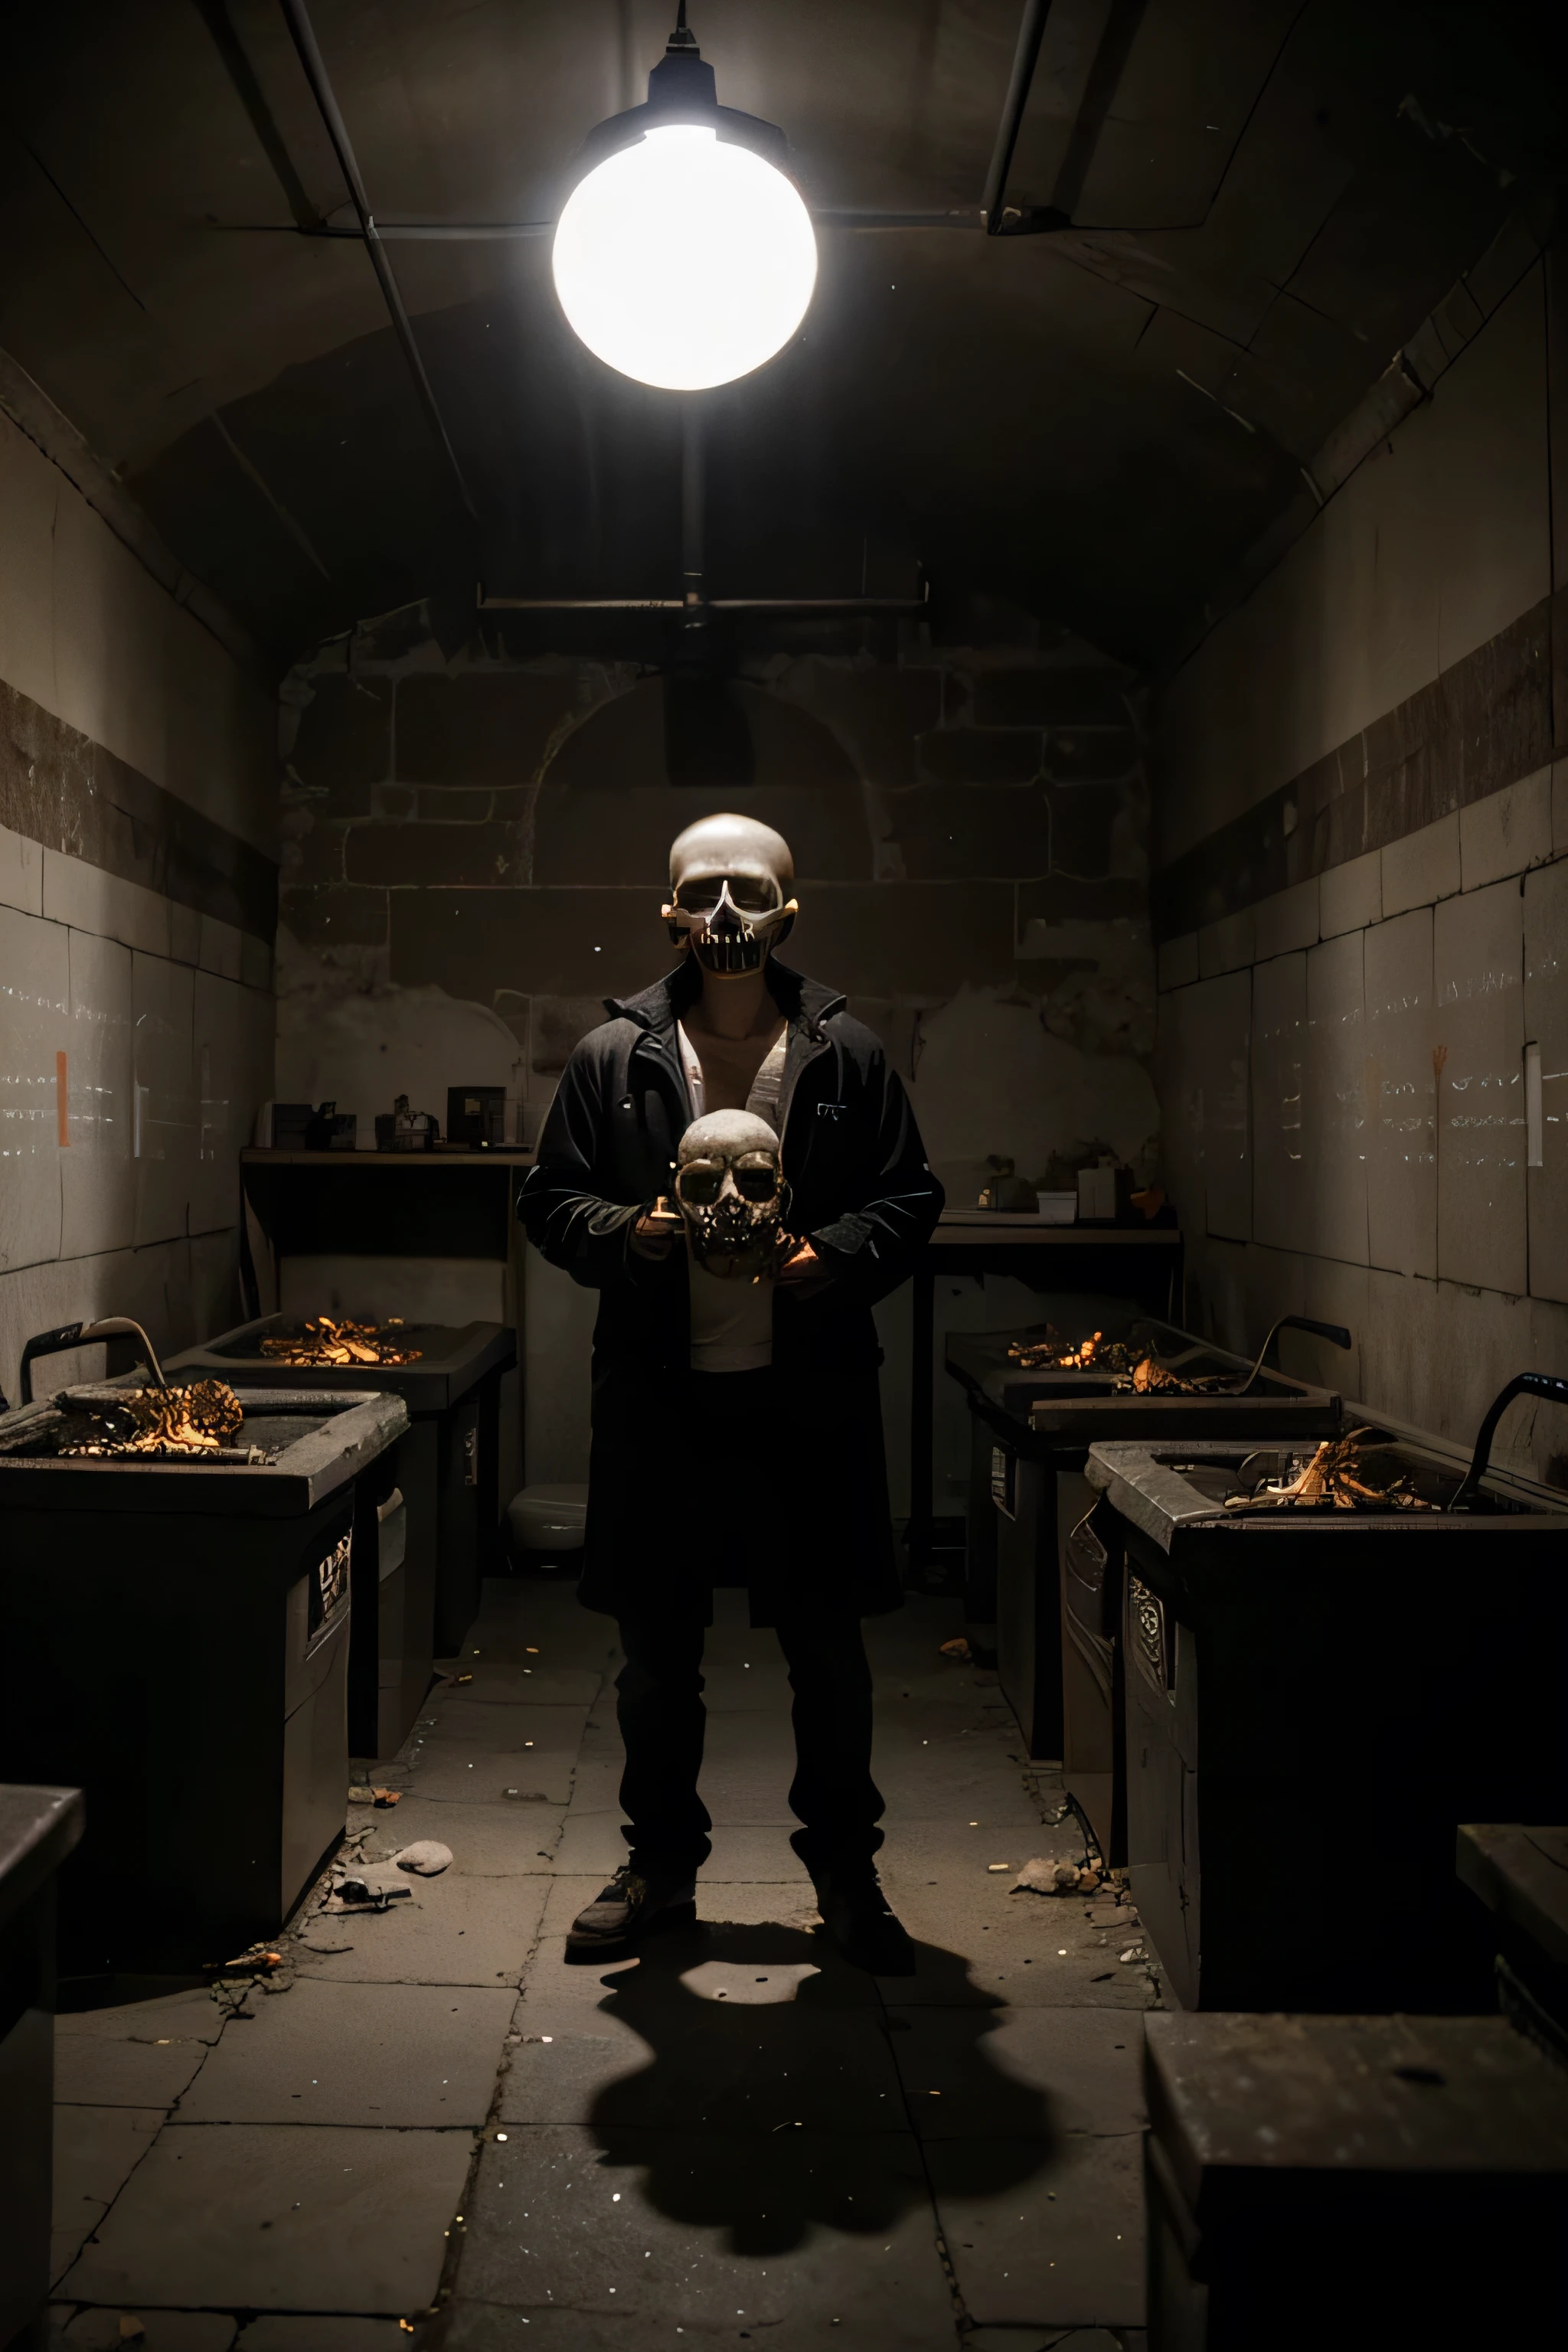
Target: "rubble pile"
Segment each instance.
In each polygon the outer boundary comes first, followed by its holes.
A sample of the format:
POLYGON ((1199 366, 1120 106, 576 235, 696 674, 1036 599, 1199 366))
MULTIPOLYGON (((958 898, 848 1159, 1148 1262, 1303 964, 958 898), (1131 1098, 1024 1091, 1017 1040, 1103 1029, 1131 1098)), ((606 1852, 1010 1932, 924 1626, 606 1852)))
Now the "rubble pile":
POLYGON ((1098 1330, 1079 1340, 1066 1340, 1048 1325, 1045 1338, 1034 1340, 1016 1339, 1009 1344, 1008 1358, 1025 1370, 1093 1370, 1119 1373, 1131 1372, 1137 1360, 1136 1352, 1121 1341, 1106 1341, 1102 1331, 1098 1330))
MULTIPOLYGON (((207 1379, 186 1387, 130 1390, 95 1404, 89 1412, 71 1415, 58 1449, 62 1456, 112 1458, 132 1454, 232 1457, 237 1450, 228 1444, 243 1425, 243 1410, 233 1391, 220 1381, 207 1379)), ((258 1449, 245 1449, 245 1459, 263 1459, 258 1449)))
POLYGON ((404 1346, 397 1339, 386 1336, 403 1329, 401 1318, 389 1318, 384 1325, 321 1318, 307 1321, 300 1334, 264 1338, 260 1343, 260 1354, 280 1363, 300 1369, 408 1365, 420 1360, 423 1349, 404 1346))

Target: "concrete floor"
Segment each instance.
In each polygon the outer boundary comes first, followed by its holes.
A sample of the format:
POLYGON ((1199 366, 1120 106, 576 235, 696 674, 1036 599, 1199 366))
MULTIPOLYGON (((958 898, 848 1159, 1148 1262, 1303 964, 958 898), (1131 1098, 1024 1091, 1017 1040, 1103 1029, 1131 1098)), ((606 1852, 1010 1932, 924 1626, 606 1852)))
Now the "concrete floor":
POLYGON ((878 1682, 877 1773, 888 1802, 883 1884, 920 1948, 917 1977, 879 1983, 842 1966, 814 1937, 811 1888, 788 1846, 789 1694, 773 1637, 746 1629, 742 1596, 723 1594, 709 1652, 706 1798, 717 1825, 696 1928, 655 1937, 639 1961, 567 1968, 563 1930, 620 1861, 614 1629, 556 1581, 492 1582, 455 1682, 434 1694, 403 1756, 376 1777, 406 1791, 394 1811, 349 1808, 371 1859, 427 1836, 451 1846, 454 1865, 382 1915, 302 1913, 276 1989, 193 1990, 58 2021, 55 2336, 76 2352, 135 2344, 162 2352, 389 2352, 396 2345, 595 2352, 756 2341, 790 2352, 837 2344, 894 2352, 1036 2352, 1062 2342, 1081 2352, 1142 2343, 1141 2015, 1159 1996, 1127 1925, 1096 1926, 1089 1901, 1008 1891, 1031 1857, 1082 1857, 1049 1769, 1030 1769, 994 1678, 939 1654, 957 1613, 928 1600, 868 1627, 878 1682))

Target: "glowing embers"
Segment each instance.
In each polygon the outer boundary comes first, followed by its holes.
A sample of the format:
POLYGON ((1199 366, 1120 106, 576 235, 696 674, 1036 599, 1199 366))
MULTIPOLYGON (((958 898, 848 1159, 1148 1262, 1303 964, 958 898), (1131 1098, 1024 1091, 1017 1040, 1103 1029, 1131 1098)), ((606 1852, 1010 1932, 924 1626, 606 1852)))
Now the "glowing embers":
POLYGON ((221 1381, 209 1379, 185 1387, 132 1389, 94 1402, 88 1410, 68 1412, 56 1451, 61 1456, 107 1458, 140 1455, 264 1460, 260 1449, 235 1447, 226 1443, 239 1434, 244 1412, 233 1391, 221 1381))
POLYGON ((1012 1341, 1008 1349, 1009 1359, 1025 1369, 1093 1370, 1116 1373, 1131 1372, 1137 1360, 1136 1352, 1119 1341, 1105 1342, 1103 1331, 1096 1331, 1079 1341, 1066 1340, 1048 1325, 1044 1339, 1012 1341))
POLYGON ((1435 1510, 1440 1504, 1418 1493, 1409 1475, 1386 1465, 1374 1466, 1370 1457, 1390 1450, 1386 1442, 1361 1443, 1374 1433, 1366 1424, 1335 1440, 1324 1440, 1309 1459, 1292 1459, 1282 1475, 1266 1477, 1250 1491, 1227 1495, 1225 1507, 1231 1510, 1289 1507, 1348 1510, 1435 1510))
POLYGON ((384 1325, 357 1323, 347 1319, 336 1321, 324 1317, 306 1322, 301 1334, 265 1338, 259 1342, 262 1356, 298 1369, 406 1365, 421 1360, 422 1349, 403 1346, 397 1338, 384 1336, 403 1331, 402 1318, 389 1318, 384 1325))
POLYGON ((1008 1349, 1009 1359, 1026 1370, 1088 1370, 1115 1376, 1118 1391, 1142 1394, 1173 1393, 1194 1395, 1226 1392, 1233 1384, 1221 1375, 1192 1380, 1170 1371, 1147 1351, 1118 1340, 1106 1341, 1103 1332, 1098 1330, 1079 1340, 1065 1340, 1049 1326, 1044 1339, 1012 1341, 1008 1349))
POLYGON ((1151 1356, 1146 1355, 1133 1365, 1129 1378, 1119 1385, 1139 1394, 1178 1393, 1190 1395, 1226 1393, 1235 1384, 1216 1376, 1195 1381, 1183 1378, 1160 1364, 1151 1356))

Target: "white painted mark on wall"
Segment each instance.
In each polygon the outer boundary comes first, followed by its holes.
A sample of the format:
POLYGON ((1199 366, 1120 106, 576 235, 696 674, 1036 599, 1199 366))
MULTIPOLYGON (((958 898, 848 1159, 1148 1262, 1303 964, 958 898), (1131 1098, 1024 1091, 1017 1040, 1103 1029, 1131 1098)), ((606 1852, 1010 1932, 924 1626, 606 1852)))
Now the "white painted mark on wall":
POLYGON ((1535 1042, 1527 1042, 1524 1048, 1525 1065, 1525 1103, 1527 1146, 1526 1167, 1538 1168, 1544 1167, 1542 1079, 1540 1045, 1535 1042))

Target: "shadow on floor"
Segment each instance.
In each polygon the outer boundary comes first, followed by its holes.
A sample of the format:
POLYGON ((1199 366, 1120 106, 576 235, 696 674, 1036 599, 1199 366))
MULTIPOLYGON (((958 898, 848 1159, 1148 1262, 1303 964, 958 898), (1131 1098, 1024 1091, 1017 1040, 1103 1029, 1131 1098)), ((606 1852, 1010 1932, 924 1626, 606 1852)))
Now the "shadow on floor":
POLYGON ((1051 2162, 1060 2143, 1046 2095, 997 2069, 984 2047, 997 2003, 972 1984, 963 1958, 929 1944, 917 1947, 925 2000, 944 2016, 940 2084, 912 2081, 899 2062, 904 2022, 886 2013, 875 1981, 847 1968, 816 1935, 780 1926, 706 1925, 650 1938, 635 1968, 605 1981, 614 1988, 600 2012, 632 2029, 655 2053, 648 2065, 599 2091, 587 2117, 609 2166, 646 2168, 645 2192, 657 2210, 687 2224, 727 2231, 731 2248, 742 2255, 785 2252, 801 2244, 815 2223, 859 2236, 883 2231, 930 2197, 920 2142, 942 2136, 948 2194, 990 2196, 1022 2185, 1051 2162), (940 2097, 952 2117, 971 2119, 949 2137, 935 2109, 940 2097), (796 1978, 794 1998, 777 1997, 796 1978))

